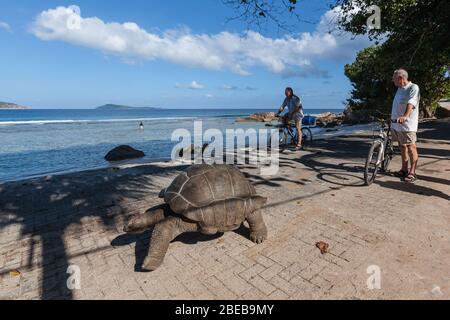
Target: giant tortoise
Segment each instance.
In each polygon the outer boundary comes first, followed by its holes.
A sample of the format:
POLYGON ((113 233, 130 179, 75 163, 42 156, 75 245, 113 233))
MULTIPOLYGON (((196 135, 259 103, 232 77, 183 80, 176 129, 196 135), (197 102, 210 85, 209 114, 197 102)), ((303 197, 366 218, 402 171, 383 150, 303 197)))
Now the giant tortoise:
POLYGON ((257 244, 262 243, 267 237, 267 229, 260 210, 266 203, 267 199, 256 194, 256 190, 239 170, 235 166, 202 164, 192 166, 185 172, 176 177, 168 188, 161 191, 160 198, 164 198, 165 204, 152 208, 145 213, 133 216, 125 227, 124 231, 130 233, 141 232, 150 227, 155 226, 152 234, 149 253, 143 264, 142 269, 146 271, 152 271, 158 268, 162 263, 171 241, 179 235, 186 232, 200 232, 207 235, 212 235, 238 229, 244 221, 248 222, 250 229, 250 239, 257 244))

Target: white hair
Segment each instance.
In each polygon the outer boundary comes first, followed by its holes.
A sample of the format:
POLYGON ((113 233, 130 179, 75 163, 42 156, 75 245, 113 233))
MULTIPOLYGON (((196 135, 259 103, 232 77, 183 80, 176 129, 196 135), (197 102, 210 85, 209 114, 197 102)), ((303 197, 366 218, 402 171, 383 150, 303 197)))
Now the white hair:
POLYGON ((406 79, 407 81, 409 77, 409 76, 407 71, 403 69, 397 69, 396 71, 395 69, 394 75, 397 77, 401 77, 406 79))

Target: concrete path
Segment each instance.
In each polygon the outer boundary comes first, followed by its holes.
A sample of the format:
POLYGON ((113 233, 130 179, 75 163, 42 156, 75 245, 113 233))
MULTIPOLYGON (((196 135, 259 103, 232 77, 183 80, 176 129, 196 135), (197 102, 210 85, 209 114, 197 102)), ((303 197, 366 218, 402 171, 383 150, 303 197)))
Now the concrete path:
MULTIPOLYGON (((270 233, 270 239, 260 246, 248 241, 248 229, 243 226, 239 231, 211 237, 194 234, 181 235, 171 245, 163 266, 152 274, 138 271, 148 249, 150 231, 138 236, 125 235, 121 230, 129 215, 143 211, 160 202, 157 195, 161 188, 168 185, 183 167, 169 168, 165 165, 153 165, 119 170, 109 169, 10 183, 0 184, 0 299, 334 299, 450 299, 450 120, 441 120, 422 124, 419 144, 421 157, 418 184, 408 185, 391 176, 381 175, 372 187, 363 187, 363 162, 370 145, 370 135, 343 137, 319 141, 308 151, 282 154, 280 173, 275 177, 260 177, 256 168, 242 168, 260 193, 270 199, 264 214, 270 233), (80 271, 81 289, 68 290, 68 271, 76 271, 80 271), (323 255, 315 245, 319 240, 329 244, 329 252, 323 255)), ((398 155, 392 164, 392 169, 398 170, 400 163, 398 155)))

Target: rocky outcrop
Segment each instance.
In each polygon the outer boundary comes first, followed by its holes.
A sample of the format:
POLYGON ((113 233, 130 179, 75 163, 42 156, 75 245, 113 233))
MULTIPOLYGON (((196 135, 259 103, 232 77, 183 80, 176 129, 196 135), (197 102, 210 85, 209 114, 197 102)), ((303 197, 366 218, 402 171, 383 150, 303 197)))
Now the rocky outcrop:
POLYGON ((236 122, 271 122, 275 120, 276 119, 276 115, 275 112, 263 112, 259 113, 256 113, 250 116, 244 118, 240 118, 236 119, 236 122))
POLYGON ((341 114, 337 114, 329 112, 328 113, 320 114, 316 116, 317 118, 317 123, 316 121, 317 126, 322 127, 329 128, 333 128, 339 125, 341 125, 344 121, 344 116, 341 114))
POLYGON ((436 117, 439 118, 446 118, 450 117, 450 100, 446 100, 448 101, 441 101, 439 102, 439 106, 436 111, 436 117))
POLYGON ((141 158, 145 156, 144 152, 135 149, 131 147, 126 145, 122 145, 112 150, 105 156, 105 160, 110 161, 118 161, 132 159, 141 158))

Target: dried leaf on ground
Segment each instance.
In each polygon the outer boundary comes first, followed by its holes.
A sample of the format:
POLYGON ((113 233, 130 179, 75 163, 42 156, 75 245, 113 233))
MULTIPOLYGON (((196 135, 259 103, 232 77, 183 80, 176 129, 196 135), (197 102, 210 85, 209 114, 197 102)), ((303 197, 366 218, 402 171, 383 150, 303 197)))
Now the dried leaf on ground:
POLYGON ((320 249, 321 253, 324 254, 328 253, 329 245, 329 244, 322 241, 316 243, 316 247, 320 249))
POLYGON ((10 276, 12 276, 16 277, 21 275, 20 271, 16 270, 13 270, 9 272, 10 276))

